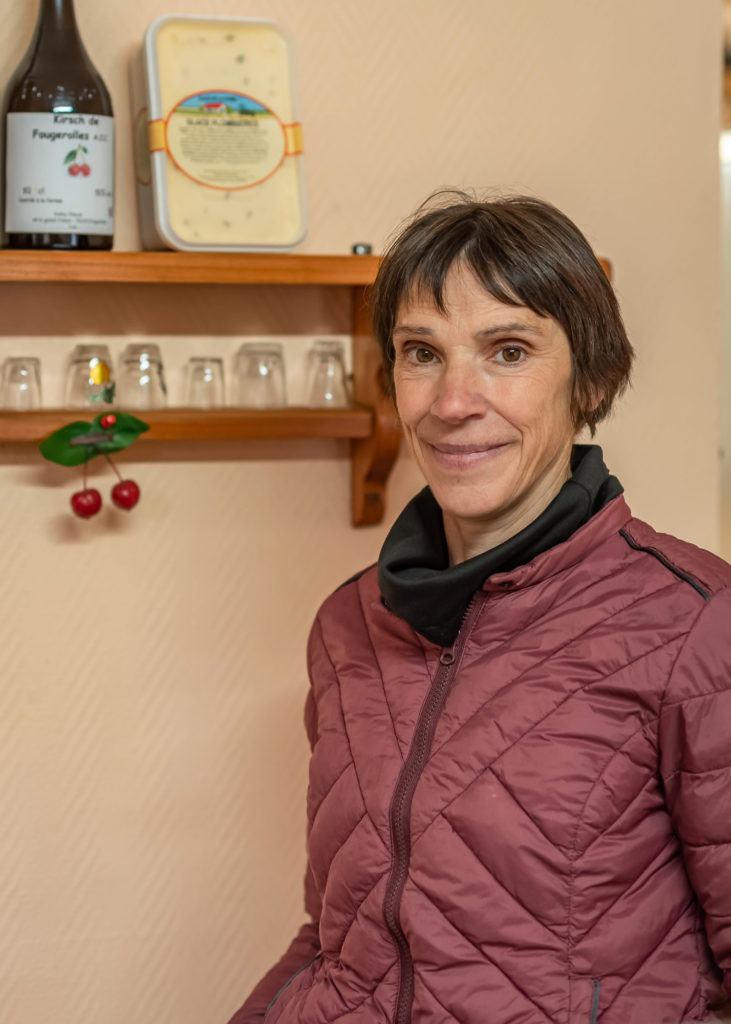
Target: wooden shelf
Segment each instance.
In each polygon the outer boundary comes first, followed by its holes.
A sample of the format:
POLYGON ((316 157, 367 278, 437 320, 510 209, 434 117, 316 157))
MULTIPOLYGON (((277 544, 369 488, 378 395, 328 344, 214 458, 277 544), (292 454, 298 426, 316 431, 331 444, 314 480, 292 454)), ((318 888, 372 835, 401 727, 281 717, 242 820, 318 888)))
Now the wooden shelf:
MULTIPOLYGON (((364 439, 370 437, 373 429, 373 411, 368 408, 323 409, 293 408, 271 410, 227 409, 203 410, 193 409, 133 410, 136 415, 150 426, 150 430, 140 435, 140 441, 251 440, 292 440, 332 438, 341 439, 364 439)), ((73 420, 90 421, 96 413, 91 409, 72 409, 23 412, 0 411, 0 439, 4 442, 25 442, 38 443, 51 433, 73 420)))
MULTIPOLYGON (((378 351, 371 335, 365 291, 375 278, 380 260, 378 256, 286 254, 275 253, 87 252, 0 250, 0 281, 21 285, 72 284, 260 285, 320 287, 340 286, 349 289, 355 370, 354 387, 355 407, 339 410, 288 409, 263 411, 234 409, 206 410, 173 409, 139 413, 151 427, 140 440, 176 441, 343 438, 351 441, 352 524, 369 525, 382 521, 386 483, 399 449, 400 431, 393 405, 381 388, 378 351)), ((0 442, 38 442, 69 421, 93 419, 92 410, 45 410, 31 413, 0 412, 0 442)))
MULTIPOLYGON (((350 291, 353 344, 355 408, 340 410, 291 409, 262 411, 227 409, 207 411, 175 409, 139 414, 152 428, 141 439, 165 441, 342 438, 351 439, 352 520, 354 525, 373 525, 383 518, 386 483, 398 453, 401 433, 393 404, 383 391, 379 351, 372 338, 366 291, 375 278, 380 260, 378 256, 286 254, 275 253, 79 252, 0 250, 0 281, 21 284, 78 283, 194 285, 198 284, 345 287, 350 291)), ((94 418, 86 411, 52 410, 29 413, 0 412, 0 442, 38 442, 70 420, 94 418)), ((611 266, 607 260, 599 260, 611 281, 611 266)))
MULTIPOLYGON (((224 254, 220 253, 146 252, 85 252, 0 250, 0 282, 37 283, 86 283, 199 284, 367 286, 375 279, 380 260, 379 256, 260 253, 224 254)), ((610 261, 600 258, 600 262, 611 281, 612 274, 610 261)))
POLYGON ((285 254, 275 253, 241 253, 237 254, 164 252, 84 252, 0 250, 0 281, 26 283, 48 282, 212 284, 366 286, 374 280, 379 262, 379 256, 285 254))

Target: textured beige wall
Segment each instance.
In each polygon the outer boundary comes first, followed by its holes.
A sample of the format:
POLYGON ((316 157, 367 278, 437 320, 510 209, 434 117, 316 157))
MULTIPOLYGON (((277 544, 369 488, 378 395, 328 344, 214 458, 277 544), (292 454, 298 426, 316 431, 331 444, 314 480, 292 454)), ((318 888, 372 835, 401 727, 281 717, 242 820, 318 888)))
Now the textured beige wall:
MULTIPOLYGON (((76 523, 66 511, 73 473, 46 465, 25 449, 5 446, 0 453, 3 599, 0 638, 4 669, 0 697, 0 996, 3 1024, 48 1020, 61 1024, 194 1024, 224 1021, 299 922, 306 750, 300 723, 305 686, 304 641, 316 604, 330 588, 376 556, 386 526, 357 532, 348 527, 348 451, 339 444, 233 444, 138 448, 120 462, 143 486, 143 502, 131 515, 104 511, 97 522, 76 523)), ((425 194, 438 186, 493 186, 534 191, 568 210, 615 267, 615 281, 639 357, 634 390, 601 435, 611 466, 623 479, 636 513, 708 547, 719 546, 719 333, 718 170, 720 5, 643 0, 458 0, 261 0, 247 5, 208 0, 209 12, 272 16, 288 26, 294 38, 305 132, 310 232, 303 251, 346 252, 355 240, 370 240, 376 247, 425 194)), ((37 351, 52 369, 79 333, 109 335, 115 346, 147 330, 163 338, 172 361, 180 334, 230 346, 242 334, 266 330, 317 334, 328 320, 317 301, 303 313, 274 292, 261 309, 248 291, 160 289, 153 300, 142 289, 2 287, 0 341, 3 353, 37 351)), ((136 247, 125 67, 148 23, 166 10, 159 0, 77 0, 78 17, 89 49, 111 88, 118 118, 118 248, 136 247)), ((4 0, 0 77, 7 79, 31 32, 34 4, 4 0)), ((405 459, 390 486, 391 517, 418 485, 405 459)), ((200 2, 178 0, 173 9, 194 13, 200 2)))

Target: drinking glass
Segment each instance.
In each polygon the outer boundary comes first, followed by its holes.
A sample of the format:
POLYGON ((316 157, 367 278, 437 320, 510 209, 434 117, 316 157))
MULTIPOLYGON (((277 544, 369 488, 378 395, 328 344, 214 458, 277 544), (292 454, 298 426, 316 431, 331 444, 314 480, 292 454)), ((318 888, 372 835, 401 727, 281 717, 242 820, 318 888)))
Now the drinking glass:
POLYGON ((223 359, 216 357, 191 357, 187 365, 186 388, 186 403, 189 407, 198 408, 214 408, 224 406, 224 384, 223 359))
POLYGON ((158 345, 146 343, 129 343, 123 351, 118 386, 118 400, 120 405, 138 409, 156 409, 166 406, 167 393, 160 350, 158 345))
POLYGON ((40 408, 41 404, 40 373, 40 359, 33 357, 11 357, 6 359, 3 366, 0 402, 3 408, 18 411, 26 411, 40 408))
POLYGON ((333 407, 343 407, 349 405, 349 399, 345 376, 344 351, 342 343, 338 341, 322 341, 316 341, 309 353, 308 366, 307 404, 312 407, 322 408, 333 407))
POLYGON ((66 391, 66 406, 73 408, 108 407, 113 403, 115 388, 114 377, 109 346, 93 344, 76 345, 71 355, 71 360, 67 376, 66 391))
POLYGON ((258 408, 278 408, 287 404, 286 392, 285 369, 282 344, 274 342, 251 342, 242 344, 237 354, 235 362, 235 379, 236 389, 235 404, 245 407, 258 408))

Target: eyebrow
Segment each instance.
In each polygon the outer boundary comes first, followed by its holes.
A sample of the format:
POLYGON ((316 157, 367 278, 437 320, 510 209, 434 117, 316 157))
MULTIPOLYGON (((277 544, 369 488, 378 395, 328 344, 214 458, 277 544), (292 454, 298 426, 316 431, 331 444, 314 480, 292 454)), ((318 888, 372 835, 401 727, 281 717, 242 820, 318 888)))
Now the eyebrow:
MULTIPOLYGON (((519 321, 512 321, 493 326, 476 332, 475 337, 485 339, 507 333, 515 333, 520 332, 539 336, 542 332, 540 327, 519 321)), ((427 327, 404 324, 397 324, 392 331, 393 335, 408 334, 414 336, 432 338, 438 333, 427 327)))

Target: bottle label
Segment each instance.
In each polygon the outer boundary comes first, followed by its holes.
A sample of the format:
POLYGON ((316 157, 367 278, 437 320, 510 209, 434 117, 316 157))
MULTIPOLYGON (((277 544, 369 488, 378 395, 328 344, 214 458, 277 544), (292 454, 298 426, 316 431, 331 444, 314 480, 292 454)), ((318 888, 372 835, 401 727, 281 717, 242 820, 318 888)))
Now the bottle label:
POLYGON ((112 116, 69 113, 8 113, 7 121, 5 231, 11 233, 32 233, 112 235, 114 202, 114 120, 112 116))
POLYGON ((195 181, 208 187, 229 190, 251 187, 271 176, 282 163, 286 150, 285 127, 272 110, 254 98, 238 92, 204 92, 187 97, 174 107, 166 122, 166 149, 177 167, 195 181))

